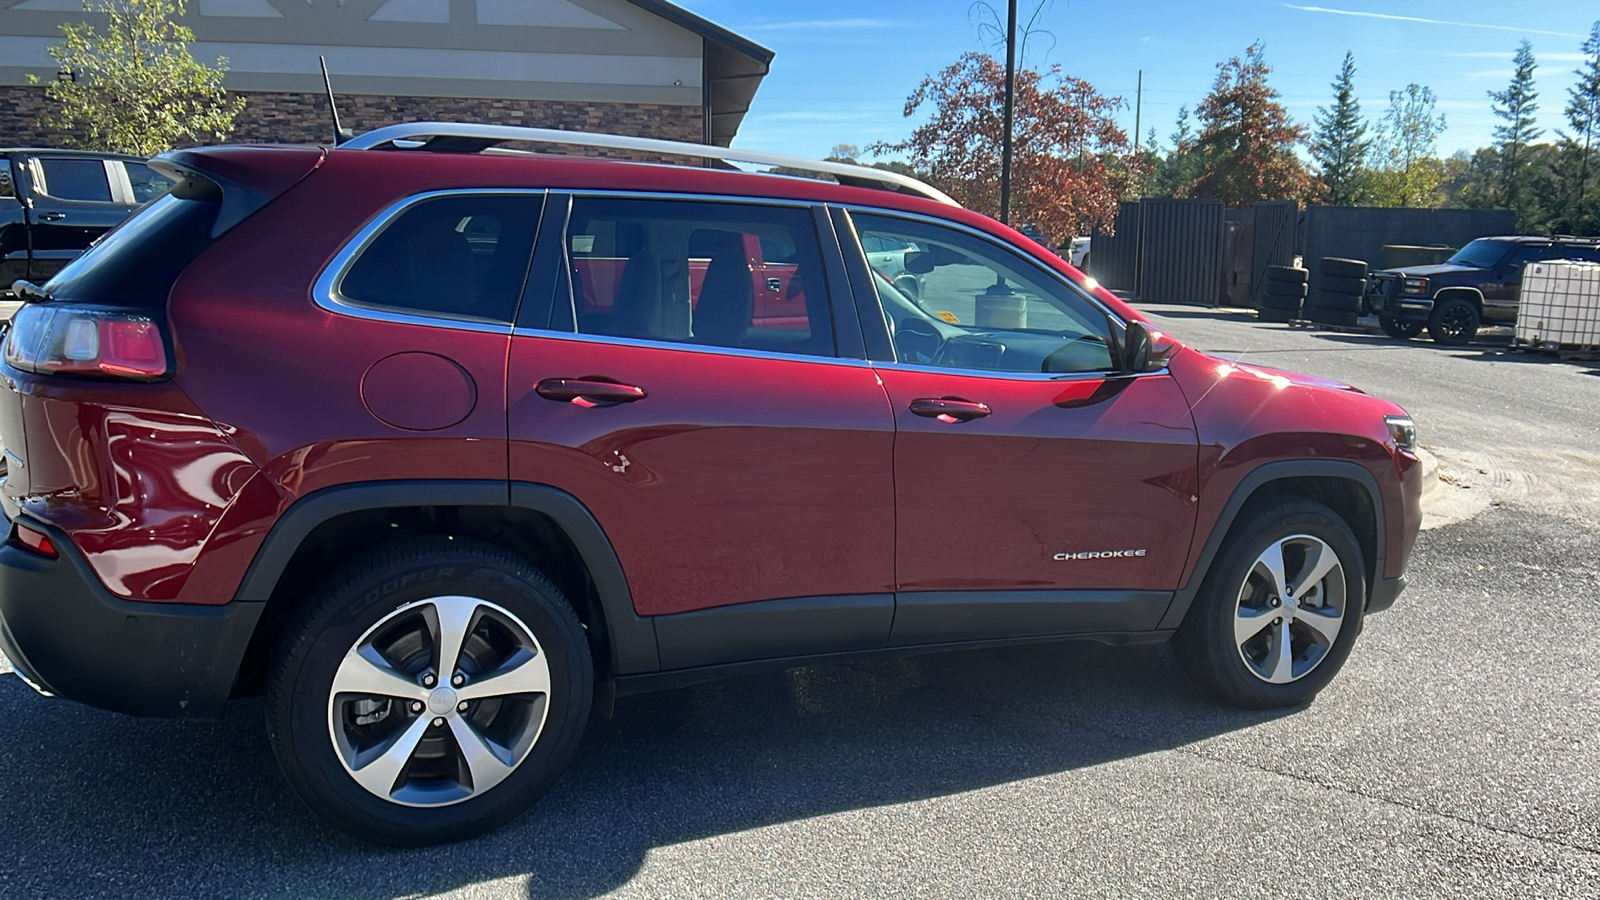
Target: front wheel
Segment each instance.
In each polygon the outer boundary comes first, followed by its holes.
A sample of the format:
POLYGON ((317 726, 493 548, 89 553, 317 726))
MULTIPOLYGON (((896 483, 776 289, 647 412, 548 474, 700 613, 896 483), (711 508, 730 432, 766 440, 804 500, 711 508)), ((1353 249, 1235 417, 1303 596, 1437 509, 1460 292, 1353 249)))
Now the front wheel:
POLYGON ((1330 683, 1344 663, 1361 628, 1366 595, 1364 565, 1358 543, 1348 524, 1325 505, 1301 498, 1285 498, 1245 510, 1251 520, 1229 536, 1173 640, 1173 648, 1184 669, 1218 699, 1243 708, 1272 708, 1306 703, 1330 683))
POLYGON ((1437 343, 1452 346, 1461 346, 1470 343, 1478 332, 1481 320, 1477 309, 1470 301, 1456 297, 1437 302, 1429 319, 1428 326, 1430 337, 1437 343))
POLYGON ((379 548, 328 579, 286 628, 274 655, 265 694, 269 740, 287 780, 306 804, 352 835, 376 843, 415 846, 462 839, 495 828, 519 814, 552 783, 571 758, 587 724, 593 688, 592 664, 582 626, 557 587, 521 560, 492 544, 427 537, 379 548))
POLYGON ((1423 323, 1414 321, 1401 320, 1388 316, 1379 316, 1379 323, 1384 333, 1393 338, 1401 340, 1408 340, 1417 336, 1423 328, 1423 323))

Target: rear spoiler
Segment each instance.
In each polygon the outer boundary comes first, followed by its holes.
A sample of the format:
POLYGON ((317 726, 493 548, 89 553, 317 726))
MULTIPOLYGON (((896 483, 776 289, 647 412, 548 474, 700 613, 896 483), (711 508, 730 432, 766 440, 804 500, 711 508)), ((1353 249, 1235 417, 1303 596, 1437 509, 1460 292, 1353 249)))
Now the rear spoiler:
POLYGON ((323 163, 327 151, 317 147, 284 147, 224 146, 169 151, 149 160, 149 166, 176 183, 169 193, 180 198, 219 202, 221 206, 211 233, 213 240, 227 232, 303 179, 323 163))

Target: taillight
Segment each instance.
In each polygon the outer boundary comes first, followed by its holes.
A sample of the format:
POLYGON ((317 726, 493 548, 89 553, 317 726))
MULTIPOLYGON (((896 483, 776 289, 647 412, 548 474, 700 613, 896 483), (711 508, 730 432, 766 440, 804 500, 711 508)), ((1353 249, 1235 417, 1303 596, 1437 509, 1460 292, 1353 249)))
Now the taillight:
POLYGON ((6 363, 17 369, 43 374, 61 374, 140 379, 158 379, 168 374, 167 352, 159 325, 146 315, 43 303, 23 304, 13 316, 3 351, 6 363))

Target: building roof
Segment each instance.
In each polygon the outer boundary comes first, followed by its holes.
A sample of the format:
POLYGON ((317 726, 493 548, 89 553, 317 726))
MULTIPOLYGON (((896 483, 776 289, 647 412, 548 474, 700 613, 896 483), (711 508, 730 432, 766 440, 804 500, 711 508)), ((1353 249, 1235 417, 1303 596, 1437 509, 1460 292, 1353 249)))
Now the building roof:
POLYGON ((702 37, 706 43, 704 59, 704 93, 708 115, 708 126, 704 139, 709 145, 728 146, 736 134, 762 80, 769 73, 774 51, 664 0, 628 0, 633 4, 702 37))

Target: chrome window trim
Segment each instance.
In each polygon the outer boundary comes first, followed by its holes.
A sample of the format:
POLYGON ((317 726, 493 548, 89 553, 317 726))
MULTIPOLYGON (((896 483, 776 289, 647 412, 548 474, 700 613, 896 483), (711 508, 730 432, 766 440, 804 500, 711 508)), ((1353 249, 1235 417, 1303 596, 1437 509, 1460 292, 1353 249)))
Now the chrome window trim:
POLYGON ((868 360, 830 356, 747 349, 638 338, 631 338, 589 334, 571 331, 519 327, 512 332, 515 337, 570 340, 603 345, 669 350, 747 358, 768 359, 861 367, 872 367, 868 360))
POLYGON ((407 312, 398 307, 382 307, 360 303, 341 294, 339 287, 350 266, 383 230, 408 209, 420 203, 442 197, 465 196, 547 196, 549 192, 546 188, 461 188, 430 191, 410 195, 392 203, 376 214, 341 246, 313 283, 312 296, 317 306, 331 313, 358 319, 390 323, 444 328, 508 336, 513 330, 513 323, 444 315, 407 312))
POLYGON ((1168 367, 1148 372, 1130 373, 1099 371, 1076 373, 1037 373, 944 367, 916 364, 875 362, 873 368, 931 374, 954 375, 1029 382, 1062 382, 1095 380, 1110 381, 1171 374, 1168 367))
POLYGON ((807 208, 827 206, 824 202, 791 198, 704 193, 653 191, 614 189, 550 188, 570 195, 575 199, 594 197, 654 201, 685 201, 726 203, 742 205, 763 205, 807 208))

